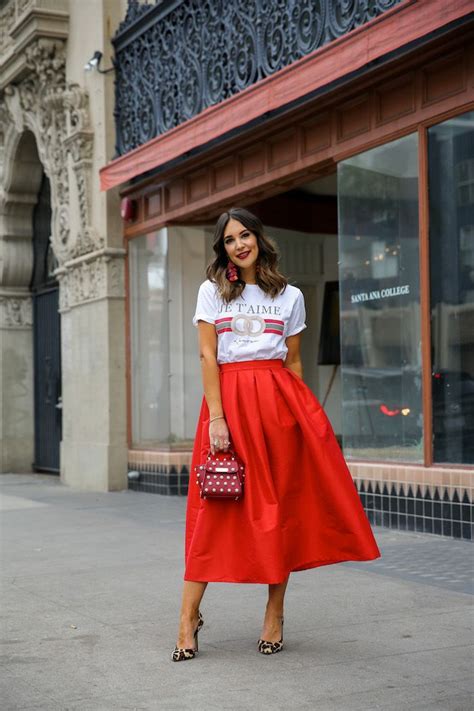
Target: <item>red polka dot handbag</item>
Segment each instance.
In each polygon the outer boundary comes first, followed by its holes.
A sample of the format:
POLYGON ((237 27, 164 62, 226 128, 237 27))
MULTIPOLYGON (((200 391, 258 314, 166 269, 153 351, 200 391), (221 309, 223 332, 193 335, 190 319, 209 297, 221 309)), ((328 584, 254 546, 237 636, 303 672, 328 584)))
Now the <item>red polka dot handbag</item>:
POLYGON ((219 451, 214 454, 209 450, 206 460, 201 464, 195 466, 197 483, 200 488, 201 499, 214 498, 239 500, 243 497, 243 492, 245 476, 245 468, 243 463, 233 450, 229 449, 227 452, 223 451, 219 451))

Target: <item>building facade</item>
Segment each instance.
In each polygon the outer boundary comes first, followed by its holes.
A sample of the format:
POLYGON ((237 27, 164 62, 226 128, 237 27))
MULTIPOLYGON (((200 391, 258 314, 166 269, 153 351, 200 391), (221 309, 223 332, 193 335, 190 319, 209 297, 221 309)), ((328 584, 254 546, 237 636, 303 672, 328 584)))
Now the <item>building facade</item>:
POLYGON ((133 489, 183 495, 187 490, 190 455, 202 391, 197 353, 197 337, 191 323, 197 290, 211 254, 212 225, 221 211, 232 205, 246 205, 259 215, 280 247, 282 268, 305 295, 309 326, 302 341, 305 378, 328 412, 370 520, 377 524, 471 539, 474 451, 474 55, 472 2, 398 1, 222 3, 212 0, 204 2, 131 3, 114 41, 117 66, 116 103, 117 158, 101 170, 102 189, 120 188, 126 218, 123 227, 126 246, 128 459, 133 489))
POLYGON ((125 5, 112 0, 3 0, 0 4, 0 338, 0 472, 44 471, 60 474, 62 482, 75 487, 101 490, 122 489, 127 485, 125 382, 124 248, 117 193, 100 193, 98 169, 114 156, 114 74, 86 73, 83 67, 96 51, 102 51, 110 64, 110 41, 125 11, 125 5))
POLYGON ((305 379, 327 410, 371 523, 471 539, 474 448, 474 21, 471 0, 373 0, 177 1, 99 0, 9 0, 0 4, 0 84, 2 192, 0 206, 1 407, 2 471, 57 471, 66 485, 100 490, 129 488, 163 494, 186 494, 195 425, 202 395, 196 331, 191 324, 197 291, 211 254, 213 224, 220 212, 232 205, 246 206, 258 214, 280 249, 282 269, 305 294, 308 327, 302 340, 305 379), (99 49, 116 70, 107 74, 84 73, 84 64, 99 49))

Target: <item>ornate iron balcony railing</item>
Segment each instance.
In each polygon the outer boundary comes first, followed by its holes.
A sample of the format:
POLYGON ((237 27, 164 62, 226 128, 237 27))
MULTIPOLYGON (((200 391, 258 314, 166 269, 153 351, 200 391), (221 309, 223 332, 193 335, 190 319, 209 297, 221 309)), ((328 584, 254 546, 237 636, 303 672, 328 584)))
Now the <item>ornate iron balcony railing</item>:
POLYGON ((156 4, 129 0, 127 14, 113 40, 116 56, 116 109, 117 157, 178 125, 212 105, 225 99, 372 19, 398 4, 401 0, 157 0, 156 4))

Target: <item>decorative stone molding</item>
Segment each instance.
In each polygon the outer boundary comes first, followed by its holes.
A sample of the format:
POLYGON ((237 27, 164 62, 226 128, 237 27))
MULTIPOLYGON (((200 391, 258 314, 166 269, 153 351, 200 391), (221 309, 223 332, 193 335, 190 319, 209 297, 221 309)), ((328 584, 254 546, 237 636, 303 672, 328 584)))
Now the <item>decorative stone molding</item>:
POLYGON ((31 133, 18 133, 14 125, 5 122, 6 109, 3 113, 0 107, 0 170, 1 176, 0 193, 0 285, 4 288, 27 288, 31 280, 33 266, 32 217, 42 179, 42 168, 39 160, 34 138, 31 133), (14 161, 9 157, 14 155, 14 161))
POLYGON ((16 22, 17 14, 16 2, 12 1, 6 4, 0 11, 0 53, 3 54, 12 43, 12 39, 10 35, 10 32, 16 22))
POLYGON ((60 292, 60 312, 65 312, 78 305, 108 298, 124 298, 125 294, 124 273, 124 258, 126 253, 124 249, 103 248, 65 263, 54 273, 61 285, 60 292))
POLYGON ((31 296, 20 291, 16 292, 0 290, 0 329, 31 329, 33 324, 32 305, 31 296))
POLYGON ((67 39, 69 19, 69 0, 7 0, 0 3, 0 90, 24 73, 26 58, 24 52, 25 47, 35 39, 45 37, 63 40, 67 39))
POLYGON ((5 48, 11 43, 11 39, 10 35, 14 27, 21 17, 35 4, 35 0, 11 0, 6 2, 0 12, 0 50, 5 51, 5 48))
MULTIPOLYGON (((8 112, 7 121, 13 123, 18 134, 30 129, 35 136, 40 160, 51 183, 52 221, 52 246, 59 264, 105 246, 104 237, 97 235, 91 226, 91 198, 93 135, 90 125, 87 93, 76 84, 67 84, 66 79, 65 42, 58 40, 43 39, 36 40, 25 49, 27 66, 29 73, 20 83, 7 86, 4 92, 3 113, 8 112), (71 206, 71 198, 76 196, 80 227, 76 233, 71 234, 71 206), (70 181, 75 181, 74 190, 70 181)), ((14 160, 14 154, 6 159, 14 160)))
POLYGON ((65 148, 72 160, 72 165, 76 181, 81 232, 76 237, 75 241, 77 246, 74 252, 74 257, 105 246, 105 240, 96 233, 91 226, 92 159, 93 155, 93 134, 90 129, 88 105, 88 96, 76 85, 71 85, 70 89, 65 96, 65 101, 67 128, 67 136, 64 141, 65 148))
POLYGON ((7 124, 8 114, 5 104, 0 102, 0 192, 1 190, 1 186, 3 183, 4 166, 5 140, 6 128, 7 124))

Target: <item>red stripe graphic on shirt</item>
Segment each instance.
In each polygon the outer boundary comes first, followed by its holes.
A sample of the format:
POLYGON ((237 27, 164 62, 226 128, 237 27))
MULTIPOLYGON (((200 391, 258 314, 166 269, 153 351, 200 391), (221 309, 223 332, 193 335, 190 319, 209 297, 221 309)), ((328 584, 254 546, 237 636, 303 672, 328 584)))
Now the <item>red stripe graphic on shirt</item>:
MULTIPOLYGON (((267 319, 263 319, 265 326, 263 333, 271 333, 279 335, 282 335, 284 328, 284 321, 276 319, 265 318, 267 319)), ((215 320, 215 326, 218 334, 233 331, 232 324, 233 317, 226 317, 215 320)), ((243 315, 242 319, 247 317, 243 315)), ((248 335, 252 335, 250 332, 248 335)))
POLYGON ((264 319, 266 325, 264 333, 271 333, 275 334, 282 335, 284 328, 284 322, 280 320, 274 319, 264 319))
POLYGON ((284 329, 284 322, 280 320, 272 319, 264 319, 266 324, 265 332, 282 333, 284 329))
POLYGON ((225 318, 217 319, 215 323, 216 328, 218 335, 225 332, 232 332, 231 324, 232 320, 232 318, 227 317, 225 318))
POLYGON ((265 321, 265 329, 264 333, 277 333, 280 337, 285 327, 284 321, 277 321, 276 319, 266 318, 265 321))

